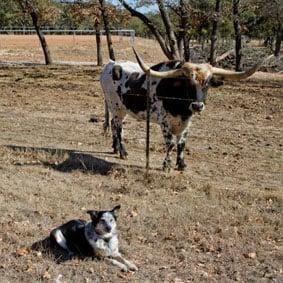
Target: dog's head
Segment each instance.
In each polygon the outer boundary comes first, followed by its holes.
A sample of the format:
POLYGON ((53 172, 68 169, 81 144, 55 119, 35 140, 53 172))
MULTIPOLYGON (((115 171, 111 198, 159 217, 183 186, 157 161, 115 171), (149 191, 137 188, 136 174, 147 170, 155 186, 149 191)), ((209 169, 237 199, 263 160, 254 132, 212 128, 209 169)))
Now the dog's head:
POLYGON ((116 231, 117 224, 116 219, 117 221, 118 212, 120 208, 120 205, 116 206, 111 210, 107 211, 99 211, 91 210, 87 211, 91 218, 93 227, 95 232, 102 238, 106 239, 107 238, 111 238, 116 231))

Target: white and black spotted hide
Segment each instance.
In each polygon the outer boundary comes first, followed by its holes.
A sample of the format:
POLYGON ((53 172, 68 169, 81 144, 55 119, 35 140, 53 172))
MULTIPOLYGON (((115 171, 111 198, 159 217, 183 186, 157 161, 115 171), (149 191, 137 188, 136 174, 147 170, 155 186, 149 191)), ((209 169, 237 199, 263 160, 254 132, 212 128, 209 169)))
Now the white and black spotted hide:
MULTIPOLYGON (((188 130, 188 126, 192 116, 196 112, 201 112, 204 108, 204 102, 207 88, 211 73, 203 71, 198 77, 191 80, 185 77, 160 79, 151 77, 151 119, 160 125, 164 137, 166 154, 163 166, 164 169, 170 169, 171 163, 171 153, 175 143, 174 136, 176 136, 177 148, 177 170, 183 170, 186 166, 184 159, 184 151, 188 130)), ((120 158, 126 158, 127 154, 125 147, 122 140, 122 122, 126 115, 129 114, 138 119, 146 119, 146 103, 147 87, 146 74, 143 72, 138 64, 129 61, 117 62, 112 61, 105 66, 102 72, 100 81, 103 89, 107 105, 112 115, 111 123, 114 153, 120 153, 120 158)), ((179 61, 170 61, 171 62, 156 64, 151 70, 162 71, 181 68, 183 63, 179 61)))

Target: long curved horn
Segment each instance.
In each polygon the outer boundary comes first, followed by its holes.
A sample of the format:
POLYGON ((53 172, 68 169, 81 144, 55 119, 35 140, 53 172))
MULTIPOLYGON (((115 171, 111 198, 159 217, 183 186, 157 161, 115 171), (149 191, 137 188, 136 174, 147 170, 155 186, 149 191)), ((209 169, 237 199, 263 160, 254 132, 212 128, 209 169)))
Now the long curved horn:
POLYGON ((253 66, 253 67, 246 71, 241 72, 237 72, 225 70, 221 68, 212 67, 212 69, 213 75, 218 76, 225 80, 225 79, 236 80, 246 79, 247 78, 254 74, 260 67, 261 65, 269 60, 275 56, 273 55, 271 55, 269 56, 260 62, 253 66))
POLYGON ((184 76, 182 69, 180 69, 169 71, 160 72, 152 70, 149 66, 144 63, 144 62, 133 47, 133 51, 140 66, 143 71, 147 74, 149 74, 154 77, 161 78, 174 78, 182 76, 184 76))

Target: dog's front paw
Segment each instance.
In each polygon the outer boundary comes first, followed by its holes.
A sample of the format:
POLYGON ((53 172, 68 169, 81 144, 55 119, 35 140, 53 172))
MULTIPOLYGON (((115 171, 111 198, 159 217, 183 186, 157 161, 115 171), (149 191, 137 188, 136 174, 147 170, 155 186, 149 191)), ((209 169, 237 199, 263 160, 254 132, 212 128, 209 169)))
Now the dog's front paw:
POLYGON ((126 265, 125 265, 121 267, 121 271, 124 272, 128 272, 129 270, 126 265))
POLYGON ((138 271, 138 268, 135 264, 131 263, 129 265, 128 263, 129 270, 134 271, 138 271))

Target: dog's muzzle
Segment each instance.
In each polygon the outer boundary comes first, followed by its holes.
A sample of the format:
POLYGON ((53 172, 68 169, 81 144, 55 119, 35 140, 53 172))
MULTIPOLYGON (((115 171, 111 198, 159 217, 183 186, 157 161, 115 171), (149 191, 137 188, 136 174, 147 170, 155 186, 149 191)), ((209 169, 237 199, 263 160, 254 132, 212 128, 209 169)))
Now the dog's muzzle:
POLYGON ((190 110, 192 110, 194 112, 200 112, 204 110, 205 106, 203 102, 192 102, 190 106, 190 110))
POLYGON ((105 225, 98 225, 95 229, 96 233, 101 236, 102 236, 111 232, 112 228, 107 225, 103 226, 105 225))

